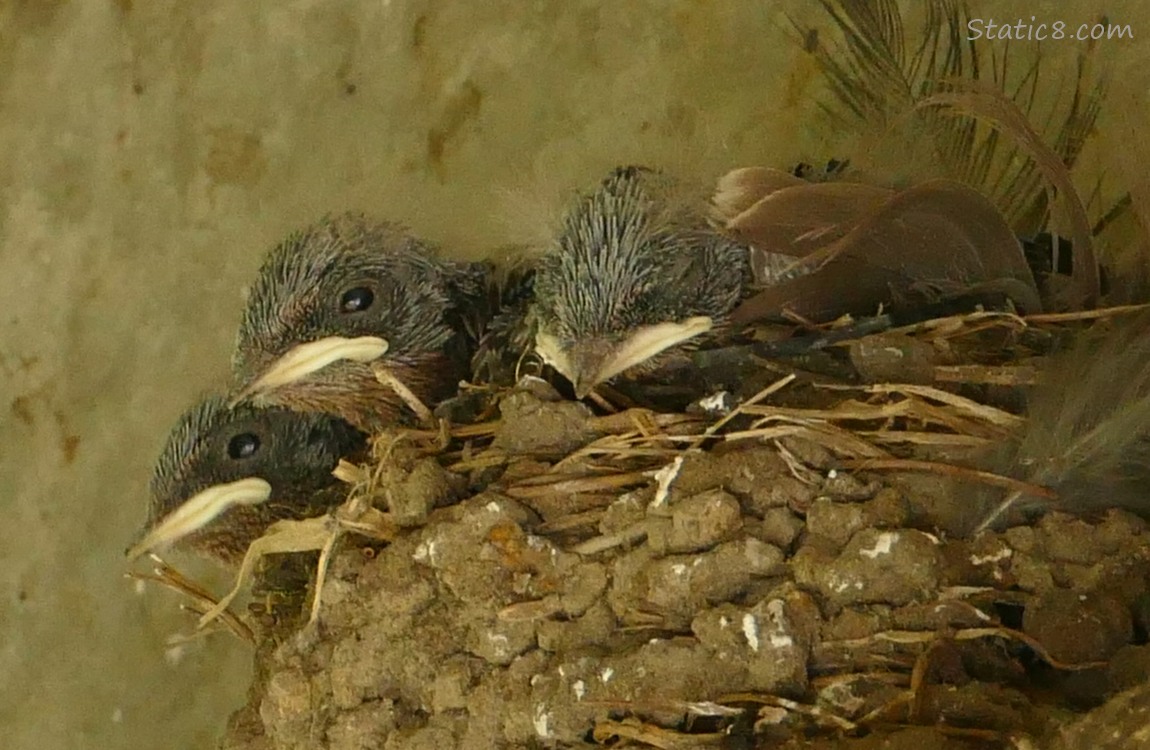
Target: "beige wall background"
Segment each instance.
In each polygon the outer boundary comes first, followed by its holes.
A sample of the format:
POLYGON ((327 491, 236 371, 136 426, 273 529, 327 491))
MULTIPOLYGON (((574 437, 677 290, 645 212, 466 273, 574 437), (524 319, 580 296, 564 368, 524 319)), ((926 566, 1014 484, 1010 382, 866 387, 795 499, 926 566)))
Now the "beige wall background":
MULTIPOLYGON (((0 6, 0 601, 0 735, 6 748, 209 747, 247 687, 250 654, 224 635, 172 647, 168 637, 188 627, 173 595, 125 582, 122 551, 142 521, 149 468, 175 416, 197 395, 222 383, 244 290, 266 250, 286 232, 330 210, 356 208, 404 221, 458 255, 478 256, 494 245, 536 235, 562 196, 620 162, 647 162, 705 176, 746 162, 780 165, 846 153, 854 134, 830 133, 815 114, 818 79, 810 57, 799 53, 789 18, 824 21, 815 0, 482 0, 197 0, 12 0, 0 6)), ((1111 3, 999 2, 984 17, 1086 21, 1105 10, 1111 20, 1131 24, 1136 40, 1106 43, 1123 117, 1112 117, 1092 158, 1102 170, 1139 158, 1146 110, 1126 110, 1147 99, 1150 17, 1133 0, 1111 3)), ((1053 55, 1073 62, 1075 43, 1063 42, 1053 55)))

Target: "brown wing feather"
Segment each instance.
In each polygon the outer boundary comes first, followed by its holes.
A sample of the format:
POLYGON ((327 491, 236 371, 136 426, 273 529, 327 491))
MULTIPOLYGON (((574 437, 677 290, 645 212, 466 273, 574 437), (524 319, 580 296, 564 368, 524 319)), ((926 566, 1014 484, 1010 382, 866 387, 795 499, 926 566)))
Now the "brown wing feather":
POLYGON ((797 257, 803 257, 841 237, 893 196, 894 192, 886 188, 856 183, 835 182, 825 183, 804 183, 773 191, 728 221, 726 228, 734 237, 763 251, 797 257))
MULTIPOLYGON (((848 313, 870 313, 881 305, 891 305, 926 285, 957 293, 997 284, 1009 289, 1016 303, 1028 311, 1041 310, 1036 284, 1016 238, 994 206, 978 192, 952 180, 933 180, 904 191, 873 207, 851 226, 836 225, 837 239, 807 248, 804 261, 811 270, 809 275, 771 286, 744 302, 731 318, 742 324, 778 313, 785 307, 816 320, 848 313)), ((801 220, 795 219, 774 234, 764 229, 755 236, 778 238, 791 233, 801 220)), ((793 212, 802 202, 794 202, 793 212)))

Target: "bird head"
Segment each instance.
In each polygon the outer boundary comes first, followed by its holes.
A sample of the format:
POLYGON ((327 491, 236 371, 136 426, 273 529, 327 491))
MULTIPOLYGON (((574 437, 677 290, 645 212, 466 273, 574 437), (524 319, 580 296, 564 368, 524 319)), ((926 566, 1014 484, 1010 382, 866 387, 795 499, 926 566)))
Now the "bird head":
POLYGON ((251 542, 262 535, 267 526, 278 520, 314 516, 328 505, 341 500, 324 491, 338 489, 338 480, 331 474, 341 459, 366 449, 366 436, 342 420, 326 414, 303 414, 280 408, 263 408, 242 404, 230 409, 223 398, 212 396, 181 415, 156 463, 150 487, 149 518, 144 535, 127 554, 132 558, 161 545, 180 543, 228 563, 238 562, 251 542))
POLYGON ((467 322, 484 297, 485 268, 478 264, 453 263, 436 258, 431 248, 392 224, 374 223, 355 215, 344 215, 321 222, 288 238, 270 252, 251 291, 238 334, 232 365, 241 385, 232 402, 248 400, 260 405, 280 405, 302 411, 320 411, 338 415, 369 432, 394 422, 401 414, 403 400, 375 377, 373 367, 387 367, 422 400, 434 400, 455 392, 473 347, 474 334, 467 322))
POLYGON ((535 348, 540 357, 570 380, 580 398, 597 385, 623 373, 656 369, 675 350, 720 326, 742 296, 750 271, 747 249, 722 237, 707 225, 704 203, 684 200, 665 176, 639 168, 625 168, 614 171, 594 192, 582 197, 566 216, 560 234, 539 262, 534 281, 535 348))

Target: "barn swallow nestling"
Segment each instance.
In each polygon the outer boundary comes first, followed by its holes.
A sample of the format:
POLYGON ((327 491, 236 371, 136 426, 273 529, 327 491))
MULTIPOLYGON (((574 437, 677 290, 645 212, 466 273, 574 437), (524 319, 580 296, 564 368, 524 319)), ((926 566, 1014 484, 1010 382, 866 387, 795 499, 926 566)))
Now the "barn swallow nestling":
POLYGON ((238 336, 232 365, 241 385, 233 402, 249 400, 258 405, 279 405, 299 411, 332 413, 372 433, 403 418, 404 401, 391 386, 380 383, 373 368, 384 367, 424 403, 433 403, 455 394, 460 380, 467 377, 478 334, 489 312, 486 265, 440 260, 431 246, 416 239, 396 225, 371 221, 359 215, 346 214, 322 221, 288 238, 270 252, 251 291, 238 336))
POLYGON ((149 517, 144 535, 128 553, 131 559, 158 546, 176 543, 229 565, 238 565, 251 543, 276 521, 314 517, 345 501, 347 487, 331 474, 341 458, 354 456, 366 449, 366 436, 339 418, 324 414, 303 414, 276 407, 263 408, 242 404, 230 409, 223 398, 213 397, 201 402, 181 416, 157 462, 151 482, 149 517))
MULTIPOLYGON (((720 330, 752 279, 749 249, 721 235, 710 226, 706 197, 692 196, 662 173, 638 167, 617 168, 595 191, 582 197, 565 217, 558 237, 539 261, 534 280, 534 303, 530 312, 535 330, 536 354, 570 380, 578 397, 586 396, 593 387, 630 370, 632 375, 653 371, 675 359, 674 352, 720 330)), ((784 262, 770 272, 783 272, 784 262)))

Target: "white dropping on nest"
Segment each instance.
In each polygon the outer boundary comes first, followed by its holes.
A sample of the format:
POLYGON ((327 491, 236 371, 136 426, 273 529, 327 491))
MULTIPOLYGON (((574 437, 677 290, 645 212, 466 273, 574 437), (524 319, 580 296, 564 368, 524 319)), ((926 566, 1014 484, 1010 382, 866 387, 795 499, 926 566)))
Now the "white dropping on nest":
POLYGON ((731 394, 726 391, 720 391, 709 396, 702 398, 697 402, 700 409, 711 415, 724 416, 730 412, 731 408, 731 394))
POLYGON ((857 590, 863 590, 863 582, 858 580, 852 580, 840 576, 836 574, 832 574, 832 576, 828 582, 831 589, 836 593, 841 593, 853 587, 857 590))
POLYGON ((873 560, 879 556, 890 554, 893 546, 899 539, 899 534, 895 532, 884 532, 877 537, 874 547, 870 549, 864 549, 859 551, 860 555, 873 560))
POLYGON ((510 656, 510 642, 508 637, 503 634, 488 632, 486 635, 489 642, 492 646, 497 656, 502 659, 510 656))
POLYGON ((675 458, 673 462, 660 469, 654 474, 657 484, 656 494, 649 506, 651 508, 656 508, 665 506, 669 496, 670 487, 680 472, 684 461, 684 456, 680 455, 675 458))
POLYGON ((784 601, 775 598, 767 604, 767 611, 771 626, 771 631, 768 636, 770 644, 773 648, 788 648, 794 646, 794 641, 791 635, 787 632, 784 601))
POLYGON ((745 639, 746 638, 748 645, 753 652, 758 652, 760 644, 758 632, 758 623, 756 618, 751 613, 745 613, 742 619, 742 628, 745 639))
POLYGON ((547 712, 544 704, 538 704, 535 709, 533 720, 533 725, 537 735, 542 738, 548 738, 552 736, 552 732, 550 726, 550 714, 547 712))
POLYGON ((1012 557, 1014 551, 1009 547, 1004 546, 996 552, 985 556, 971 555, 970 560, 971 564, 975 566, 979 566, 991 563, 995 563, 1012 557))
POLYGON ((434 540, 427 540, 418 545, 412 556, 415 561, 428 565, 435 566, 436 562, 435 558, 437 550, 437 542, 434 540))

